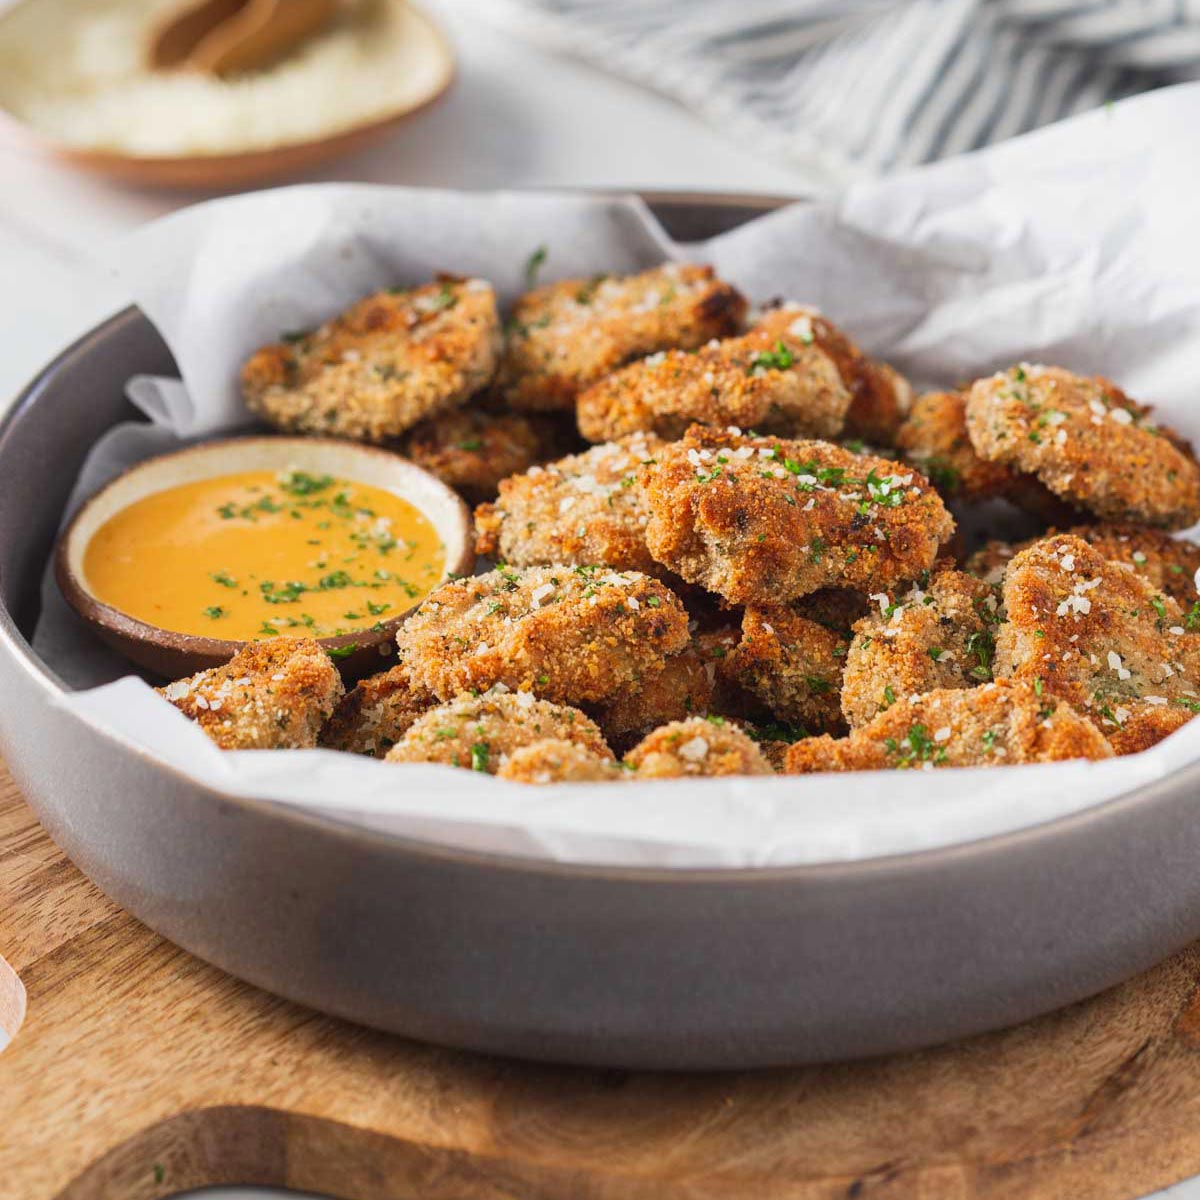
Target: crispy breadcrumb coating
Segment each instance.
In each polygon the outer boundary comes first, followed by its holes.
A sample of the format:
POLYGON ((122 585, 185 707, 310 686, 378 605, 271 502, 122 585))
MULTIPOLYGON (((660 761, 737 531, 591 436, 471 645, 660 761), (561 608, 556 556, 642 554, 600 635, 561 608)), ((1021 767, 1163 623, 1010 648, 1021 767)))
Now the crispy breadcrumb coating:
POLYGON ((1025 682, 994 682, 970 690, 940 689, 903 699, 841 740, 825 735, 796 742, 787 753, 787 773, 1012 765, 1079 758, 1100 759, 1112 757, 1112 749, 1096 727, 1062 699, 1037 695, 1033 687, 1025 682))
POLYGON ((712 703, 714 685, 705 661, 694 646, 689 646, 668 658, 661 668, 645 672, 637 679, 617 691, 607 700, 588 709, 612 746, 620 749, 628 748, 655 728, 666 723, 708 713, 712 703))
POLYGON ((837 326, 814 310, 810 310, 814 343, 833 360, 845 385, 851 393, 851 402, 846 414, 844 433, 849 437, 861 439, 883 446, 892 445, 898 428, 912 403, 912 388, 904 378, 888 364, 870 358, 837 326))
MULTIPOLYGON (((1171 536, 1150 527, 1126 524, 1076 525, 1061 531, 1064 535, 1080 537, 1110 561, 1127 564, 1159 591, 1174 598, 1186 613, 1190 613, 1200 599, 1196 575, 1200 568, 1200 546, 1193 542, 1171 536)), ((1014 544, 991 540, 967 560, 966 570, 992 582, 1000 582, 1013 555, 1043 539, 1061 532, 1052 528, 1044 535, 1014 544)), ((1192 618, 1193 624, 1200 618, 1200 607, 1192 618)))
POLYGON ((771 311, 746 335, 708 343, 694 351, 663 350, 607 376, 581 392, 576 403, 579 427, 584 436, 597 443, 638 431, 651 431, 666 439, 679 438, 692 423, 723 427, 731 424, 788 437, 834 437, 841 431, 851 396, 831 358, 814 341, 813 321, 817 314, 797 307, 771 311))
POLYGON ((399 664, 389 670, 360 681, 342 698, 320 735, 320 744, 327 748, 382 758, 416 720, 438 702, 430 691, 413 685, 405 665, 399 664))
POLYGON ((174 682, 158 692, 198 725, 221 749, 291 749, 315 747, 319 732, 345 691, 340 675, 325 650, 315 640, 280 638, 247 644, 226 664, 174 682))
POLYGON ((441 414, 414 427, 405 438, 401 449, 408 457, 472 500, 482 500, 494 496, 501 480, 568 451, 578 440, 553 417, 493 410, 471 406, 441 414))
POLYGON ((878 610, 857 622, 847 656, 841 691, 841 709, 852 728, 863 725, 901 699, 938 689, 967 688, 991 680, 997 624, 997 597, 992 586, 957 570, 942 570, 933 574, 926 586, 915 585, 906 595, 877 594, 878 610))
POLYGON ((966 396, 960 392, 932 392, 918 397, 896 434, 896 445, 908 460, 926 475, 944 498, 976 501, 1000 497, 1051 522, 1068 522, 1079 517, 1078 511, 1055 495, 1032 475, 1021 473, 1000 462, 989 461, 977 455, 968 435, 966 416, 966 396))
POLYGON ((479 696, 463 694, 428 711, 411 726, 386 756, 388 763, 419 762, 440 763, 495 775, 515 750, 550 738, 576 744, 596 758, 612 760, 611 754, 597 726, 578 709, 537 699, 527 692, 515 693, 496 690, 479 696))
POLYGON ((601 758, 576 742, 559 739, 545 739, 514 750, 497 772, 498 777, 513 782, 540 785, 573 782, 621 782, 630 778, 629 773, 608 758, 601 758))
POLYGON ((982 457, 1034 474, 1058 496, 1107 520, 1137 522, 1169 529, 1183 529, 1200 520, 1200 468, 1187 445, 1167 429, 1158 429, 1149 419, 1149 409, 1132 401, 1106 380, 1081 377, 1061 369, 1024 364, 973 384, 967 398, 967 425, 972 444, 982 457))
POLYGON ((603 444, 502 481, 495 503, 482 505, 476 510, 477 553, 520 567, 547 564, 603 564, 618 569, 662 575, 664 569, 650 556, 644 536, 649 514, 637 482, 641 467, 653 459, 663 444, 654 435, 636 434, 616 442, 603 444))
POLYGON ((1162 705, 1192 706, 1200 702, 1200 635, 1186 629, 1188 622, 1175 600, 1159 591, 1127 565, 1111 562, 1079 537, 1054 534, 1015 555, 1005 574, 1003 594, 1006 619, 996 638, 995 677, 1024 680, 1051 696, 1061 697, 1094 719, 1106 735, 1124 724, 1136 701, 1162 705))
POLYGON ((809 730, 841 730, 842 724, 840 697, 847 639, 815 622, 804 618, 785 606, 748 607, 743 614, 741 639, 724 661, 723 670, 760 701, 776 720, 801 726, 809 730))
POLYGON ((445 278, 418 288, 377 293, 362 300, 312 332, 287 335, 286 341, 260 349, 242 367, 242 394, 250 409, 281 430, 378 442, 397 437, 424 418, 462 404, 488 382, 497 367, 501 340, 494 290, 486 281, 445 278))
POLYGON ((447 699, 463 691, 482 691, 501 683, 513 689, 528 690, 546 699, 570 703, 598 702, 662 665, 668 656, 680 652, 688 642, 687 614, 676 596, 661 583, 637 572, 617 573, 606 567, 560 566, 523 569, 500 568, 485 575, 448 582, 432 593, 398 631, 397 644, 414 682, 447 699))
POLYGON ((513 310, 508 341, 499 370, 498 385, 507 402, 515 408, 530 410, 570 410, 580 390, 630 361, 669 348, 693 349, 714 338, 736 333, 746 313, 746 301, 735 288, 715 278, 711 267, 671 263, 629 276, 566 280, 540 287, 520 298, 513 310))
POLYGON ((720 719, 693 718, 667 724, 649 734, 624 759, 639 779, 672 778, 687 776, 767 775, 773 773, 771 766, 754 741, 734 724, 720 719))
POLYGON ((854 588, 869 593, 890 589, 931 567, 955 524, 937 494, 912 468, 883 459, 856 455, 827 442, 755 438, 693 426, 683 440, 665 446, 640 478, 650 513, 645 537, 652 556, 684 578, 739 604, 773 605, 787 602, 829 586, 854 588))
POLYGON ((1152 747, 1175 732, 1193 718, 1195 711, 1190 708, 1177 705, 1159 705, 1137 702, 1129 706, 1130 711, 1119 727, 1108 729, 1106 735, 1115 753, 1120 756, 1136 753, 1152 747))

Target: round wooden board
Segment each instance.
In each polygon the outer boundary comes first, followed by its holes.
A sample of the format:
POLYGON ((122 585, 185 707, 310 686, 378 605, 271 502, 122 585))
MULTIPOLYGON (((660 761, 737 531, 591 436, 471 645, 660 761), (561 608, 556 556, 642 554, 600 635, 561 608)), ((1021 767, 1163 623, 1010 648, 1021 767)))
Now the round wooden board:
POLYGON ((0 951, 0 1030, 12 1039, 0 1059, 0 1199, 5 1200, 152 1200, 188 1188, 223 1183, 279 1185, 355 1200, 827 1200, 838 1198, 1128 1200, 1200 1171, 1200 945, 1096 999, 1021 1027, 926 1052, 862 1063, 742 1074, 651 1075, 533 1066, 426 1046, 326 1018, 242 984, 172 946, 119 910, 82 877, 47 838, 0 764, 0 951))

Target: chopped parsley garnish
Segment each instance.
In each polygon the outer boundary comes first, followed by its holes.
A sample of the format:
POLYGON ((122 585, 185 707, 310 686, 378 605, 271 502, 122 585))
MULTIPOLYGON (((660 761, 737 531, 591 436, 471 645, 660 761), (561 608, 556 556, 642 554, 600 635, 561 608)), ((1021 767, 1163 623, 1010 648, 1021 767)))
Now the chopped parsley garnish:
POLYGON ((524 268, 524 276, 526 289, 531 290, 536 287, 538 275, 548 256, 548 247, 542 243, 529 255, 524 268))
POLYGON ((470 438, 457 443, 457 448, 466 451, 477 451, 483 449, 483 441, 478 438, 470 438))
POLYGON ((220 606, 210 606, 203 609, 203 614, 207 617, 215 620, 227 616, 226 610, 220 606))
POLYGON ((290 494, 298 496, 307 496, 326 489, 333 485, 335 481, 331 475, 315 475, 302 471, 293 470, 280 475, 279 482, 282 489, 290 494))
POLYGON ((335 661, 341 661, 351 656, 359 648, 357 643, 350 643, 344 646, 327 648, 327 653, 330 658, 335 661))
POLYGON ((479 772, 488 772, 490 749, 488 743, 484 742, 476 742, 471 745, 471 770, 479 772))
POLYGON ((607 279, 607 274, 599 273, 594 275, 578 289, 575 295, 575 301, 581 305, 590 305, 601 284, 607 279))
POLYGON ((995 650, 995 640, 990 628, 970 633, 966 641, 966 653, 975 659, 975 665, 968 670, 972 678, 987 681, 992 678, 992 666, 995 650))
POLYGON ((794 364, 794 357, 791 351, 781 340, 777 340, 775 347, 772 351, 759 351, 752 356, 747 368, 747 374, 752 374, 759 370, 775 369, 780 370, 786 370, 794 364))
POLYGON ((896 695, 891 685, 886 685, 883 691, 883 708, 888 708, 896 703, 896 695))
POLYGON ((238 581, 224 571, 209 573, 214 582, 224 587, 232 589, 238 587, 238 581))
POLYGON ((442 282, 439 290, 432 302, 432 306, 435 311, 447 310, 456 306, 458 302, 458 297, 449 282, 442 282))

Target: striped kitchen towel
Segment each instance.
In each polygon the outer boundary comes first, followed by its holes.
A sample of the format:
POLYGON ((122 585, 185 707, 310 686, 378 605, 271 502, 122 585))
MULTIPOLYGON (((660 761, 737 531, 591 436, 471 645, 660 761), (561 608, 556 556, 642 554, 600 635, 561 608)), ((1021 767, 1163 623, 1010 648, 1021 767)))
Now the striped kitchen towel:
POLYGON ((576 54, 672 96, 741 138, 840 182, 961 153, 1132 93, 1200 76, 1200 0, 483 0, 458 0, 478 15, 554 48, 576 54))

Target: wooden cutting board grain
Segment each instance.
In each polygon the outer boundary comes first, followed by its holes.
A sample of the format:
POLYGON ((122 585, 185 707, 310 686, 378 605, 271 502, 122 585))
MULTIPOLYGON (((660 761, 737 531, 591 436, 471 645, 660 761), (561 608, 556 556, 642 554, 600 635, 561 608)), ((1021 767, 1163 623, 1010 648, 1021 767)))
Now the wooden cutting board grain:
POLYGON ((1020 1027, 935 1050, 865 1063, 746 1073, 673 1076, 535 1066, 426 1046, 321 1016, 236 981, 165 942, 99 894, 49 841, 0 764, 0 949, 12 970, 0 970, 0 1027, 13 1039, 0 1057, 0 1199, 5 1200, 152 1200, 188 1188, 225 1182, 287 1186, 353 1200, 919 1200, 1128 1200, 1200 1171, 1200 947, 1194 946, 1141 977, 1087 1002, 1020 1027))

